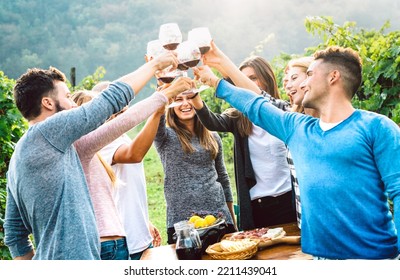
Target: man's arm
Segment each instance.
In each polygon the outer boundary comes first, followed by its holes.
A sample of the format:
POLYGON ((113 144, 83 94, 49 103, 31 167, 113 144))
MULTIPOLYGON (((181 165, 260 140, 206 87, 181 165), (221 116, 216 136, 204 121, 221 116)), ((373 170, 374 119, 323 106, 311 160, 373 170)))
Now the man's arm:
MULTIPOLYGON (((8 247, 13 258, 18 259, 30 259, 34 256, 34 251, 32 243, 29 238, 30 232, 25 226, 19 210, 9 187, 7 187, 7 195, 5 217, 5 222, 3 226, 5 233, 4 242, 8 247)), ((7 179, 8 180, 7 184, 13 183, 9 175, 7 179)))
POLYGON ((58 113, 42 122, 37 125, 46 139, 54 146, 63 153, 73 143, 82 136, 102 125, 111 115, 122 110, 138 92, 151 78, 157 70, 162 69, 171 65, 176 68, 177 62, 176 56, 169 52, 145 64, 135 71, 122 77, 113 83, 96 98, 80 107, 58 113))
POLYGON ((14 260, 31 260, 33 258, 34 254, 34 250, 32 250, 26 254, 22 256, 15 257, 14 260))

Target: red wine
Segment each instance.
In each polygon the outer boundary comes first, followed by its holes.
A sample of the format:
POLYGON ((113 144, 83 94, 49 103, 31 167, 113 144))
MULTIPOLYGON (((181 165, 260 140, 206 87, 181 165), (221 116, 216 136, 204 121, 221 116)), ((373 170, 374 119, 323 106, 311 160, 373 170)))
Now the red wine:
POLYGON ((210 50, 210 46, 202 46, 204 47, 200 47, 199 49, 202 55, 206 53, 210 50))
POLYGON ((176 252, 179 260, 200 260, 202 255, 201 248, 195 248, 191 247, 193 248, 182 248, 176 249, 176 252))
POLYGON ((193 60, 185 62, 184 64, 188 67, 190 68, 195 66, 199 63, 200 59, 196 59, 198 60, 193 60))
POLYGON ((175 78, 176 77, 159 77, 158 80, 164 83, 167 83, 168 84, 172 82, 175 78))
POLYGON ((182 63, 181 63, 179 64, 178 64, 177 68, 180 70, 184 71, 189 69, 188 65, 187 67, 186 64, 182 63))
POLYGON ((180 43, 171 43, 169 44, 163 45, 164 48, 168 50, 175 50, 179 44, 180 43))

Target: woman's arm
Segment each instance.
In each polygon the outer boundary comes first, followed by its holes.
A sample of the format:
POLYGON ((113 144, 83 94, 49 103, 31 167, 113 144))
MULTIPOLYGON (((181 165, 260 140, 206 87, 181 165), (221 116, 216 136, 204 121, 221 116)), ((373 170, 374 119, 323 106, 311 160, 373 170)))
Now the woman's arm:
POLYGON ((235 124, 235 119, 231 118, 227 115, 225 113, 219 114, 212 112, 202 100, 199 94, 194 98, 187 101, 195 108, 197 115, 202 123, 207 129, 211 131, 228 132, 233 132, 233 128, 235 124))
POLYGON ((121 163, 137 163, 141 162, 146 154, 150 148, 157 133, 159 120, 165 111, 165 107, 161 107, 157 112, 150 116, 144 127, 132 141, 130 144, 125 144, 120 146, 115 152, 113 157, 112 164, 121 163))
MULTIPOLYGON (((248 89, 257 93, 261 95, 261 89, 243 73, 239 69, 215 44, 213 40, 211 43, 211 48, 203 57, 203 62, 204 64, 215 68, 226 77, 228 77, 232 80, 235 85, 239 87, 248 89)), ((206 82, 208 84, 206 79, 202 82, 206 82)), ((208 85, 213 86, 213 83, 208 85)))
POLYGON ((110 143, 146 119, 157 110, 164 107, 171 97, 172 98, 181 92, 192 88, 193 84, 190 78, 180 78, 168 87, 164 88, 160 92, 156 92, 149 97, 131 106, 127 111, 103 125, 94 131, 84 136, 77 141, 75 146, 77 147, 78 151, 82 151, 87 156, 93 155, 106 145, 110 143))

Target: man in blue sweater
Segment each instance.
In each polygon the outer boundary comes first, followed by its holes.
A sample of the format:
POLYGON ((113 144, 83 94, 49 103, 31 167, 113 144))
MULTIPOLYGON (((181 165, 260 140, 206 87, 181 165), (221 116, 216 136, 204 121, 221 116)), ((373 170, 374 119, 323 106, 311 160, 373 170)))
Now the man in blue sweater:
POLYGON ((29 121, 30 127, 17 144, 9 165, 7 176, 7 201, 4 227, 6 243, 14 259, 100 259, 100 242, 93 209, 84 173, 73 143, 82 136, 95 129, 106 121, 106 119, 126 106, 136 93, 151 79, 155 72, 171 65, 177 67, 177 59, 172 53, 168 53, 142 66, 134 72, 122 77, 113 83, 95 99, 86 105, 76 108, 76 104, 71 99, 64 74, 52 67, 48 70, 31 69, 17 80, 14 90, 14 97, 18 108, 24 117, 29 121), (33 234, 35 249, 28 237, 33 234))
MULTIPOLYGON (((308 78, 301 84, 305 91, 304 107, 315 109, 320 113, 320 119, 305 115, 280 110, 271 105, 269 101, 249 90, 233 86, 227 82, 216 77, 207 66, 194 70, 201 80, 216 87, 216 96, 225 100, 242 112, 254 123, 280 139, 288 145, 293 157, 301 188, 302 210, 302 250, 318 259, 397 259, 400 251, 400 160, 400 128, 386 116, 353 108, 351 100, 361 83, 362 64, 358 53, 348 48, 330 47, 325 50, 314 53, 315 60, 308 69, 308 78), (395 217, 389 210, 388 198, 393 201, 395 217)), ((229 59, 214 44, 212 50, 205 55, 204 63, 213 66, 230 77, 236 85, 247 88, 245 79, 229 59)))

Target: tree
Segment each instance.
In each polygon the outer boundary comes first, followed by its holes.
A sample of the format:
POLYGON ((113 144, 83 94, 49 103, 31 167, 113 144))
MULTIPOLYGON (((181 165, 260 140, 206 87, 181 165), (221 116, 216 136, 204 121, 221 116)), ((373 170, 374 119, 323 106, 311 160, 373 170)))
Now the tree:
POLYGON ((356 108, 363 109, 379 113, 387 116, 397 123, 400 123, 400 105, 399 101, 400 85, 400 31, 385 32, 390 26, 389 22, 385 23, 379 31, 374 30, 356 29, 356 22, 345 22, 342 27, 334 23, 330 17, 315 17, 306 19, 305 24, 307 31, 314 35, 317 34, 322 37, 323 41, 318 46, 309 48, 305 51, 308 55, 319 49, 323 49, 329 46, 336 45, 344 47, 349 47, 359 52, 363 62, 363 83, 353 99, 353 104, 356 108))
POLYGON ((1 70, 0 72, 0 259, 7 259, 11 258, 8 248, 4 245, 3 238, 4 236, 3 225, 6 201, 6 172, 8 168, 8 165, 16 143, 23 134, 27 128, 27 124, 15 106, 13 100, 13 96, 12 92, 15 81, 7 78, 1 70))

